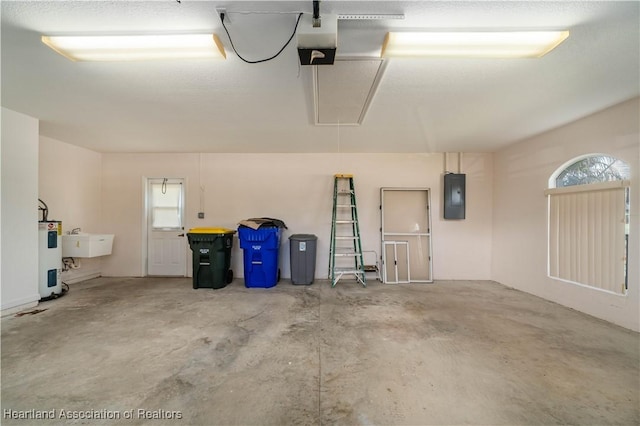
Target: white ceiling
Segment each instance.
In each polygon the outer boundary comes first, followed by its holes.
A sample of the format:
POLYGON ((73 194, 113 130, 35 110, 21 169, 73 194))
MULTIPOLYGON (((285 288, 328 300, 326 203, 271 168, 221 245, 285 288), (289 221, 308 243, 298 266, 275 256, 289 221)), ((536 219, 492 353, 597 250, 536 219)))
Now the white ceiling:
POLYGON ((231 19, 229 30, 239 53, 252 60, 273 55, 290 36, 297 16, 293 13, 239 13, 235 12, 312 12, 312 1, 171 1, 32 1, 22 2, 2 0, 1 42, 2 106, 40 119, 40 134, 101 152, 418 152, 493 151, 508 144, 558 126, 633 97, 640 93, 640 2, 474 1, 321 1, 320 14, 345 14, 404 13, 405 20, 338 21, 338 57, 378 56, 384 36, 389 29, 568 29, 571 33, 567 41, 541 59, 403 59, 390 60, 361 126, 315 126, 311 67, 299 67, 295 39, 276 60, 260 64, 245 64, 233 53, 215 9, 225 6, 231 19), (57 54, 39 41, 42 34, 179 32, 212 31, 220 36, 229 55, 226 61, 199 60, 109 63, 74 63, 57 54))

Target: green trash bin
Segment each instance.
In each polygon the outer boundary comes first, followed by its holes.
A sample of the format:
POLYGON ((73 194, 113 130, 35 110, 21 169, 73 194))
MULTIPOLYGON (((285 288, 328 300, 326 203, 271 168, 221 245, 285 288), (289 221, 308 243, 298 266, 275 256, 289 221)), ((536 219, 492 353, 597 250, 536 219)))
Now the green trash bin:
POLYGON ((191 228, 187 234, 188 241, 193 255, 193 289, 204 288, 220 289, 233 281, 233 272, 230 268, 231 255, 231 251, 233 243, 233 236, 236 231, 224 228, 191 228))

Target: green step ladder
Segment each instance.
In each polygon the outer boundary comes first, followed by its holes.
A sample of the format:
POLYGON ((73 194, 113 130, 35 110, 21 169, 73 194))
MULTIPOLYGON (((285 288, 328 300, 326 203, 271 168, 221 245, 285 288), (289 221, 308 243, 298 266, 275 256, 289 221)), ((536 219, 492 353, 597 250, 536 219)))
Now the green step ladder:
POLYGON ((333 288, 344 275, 352 275, 366 288, 366 281, 357 211, 353 174, 335 174, 334 179, 333 206, 329 269, 329 277, 333 288))

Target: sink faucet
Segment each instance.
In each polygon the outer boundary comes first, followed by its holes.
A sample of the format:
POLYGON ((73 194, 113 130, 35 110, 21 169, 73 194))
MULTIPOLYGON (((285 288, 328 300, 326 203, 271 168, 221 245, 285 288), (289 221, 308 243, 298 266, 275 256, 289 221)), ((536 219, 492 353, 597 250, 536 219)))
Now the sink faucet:
POLYGON ((81 228, 74 228, 71 232, 71 234, 78 234, 81 230, 81 228))

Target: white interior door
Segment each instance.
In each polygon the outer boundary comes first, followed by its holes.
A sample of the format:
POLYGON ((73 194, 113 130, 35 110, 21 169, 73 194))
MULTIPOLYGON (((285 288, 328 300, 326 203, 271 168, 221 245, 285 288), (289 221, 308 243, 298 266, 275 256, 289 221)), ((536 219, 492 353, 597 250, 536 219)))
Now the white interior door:
POLYGON ((147 274, 151 276, 186 276, 187 242, 184 229, 185 192, 183 179, 153 178, 147 180, 147 260, 147 274))

